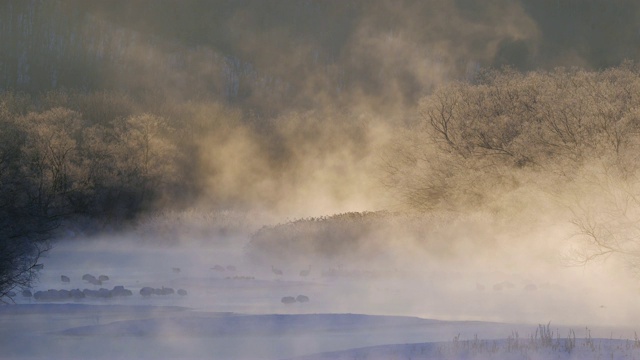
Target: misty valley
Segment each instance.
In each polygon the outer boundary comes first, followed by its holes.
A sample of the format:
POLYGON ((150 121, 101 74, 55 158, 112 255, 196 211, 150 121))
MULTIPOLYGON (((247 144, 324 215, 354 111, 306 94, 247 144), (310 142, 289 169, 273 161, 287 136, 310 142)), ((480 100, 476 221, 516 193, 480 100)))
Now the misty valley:
POLYGON ((161 1, 1 0, 0 5, 0 359, 515 359, 639 359, 640 235, 640 4, 634 1, 562 0, 427 1, 407 0, 171 0, 161 1))

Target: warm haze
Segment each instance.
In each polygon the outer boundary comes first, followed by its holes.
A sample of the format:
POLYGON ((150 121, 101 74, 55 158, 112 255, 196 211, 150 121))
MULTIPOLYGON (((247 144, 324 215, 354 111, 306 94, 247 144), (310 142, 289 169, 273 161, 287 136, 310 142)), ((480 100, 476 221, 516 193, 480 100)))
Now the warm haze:
POLYGON ((312 0, 27 1, 0 0, 0 301, 0 358, 213 358, 217 359, 360 358, 486 359, 639 357, 637 336, 640 250, 640 162, 640 5, 633 1, 559 0, 324 1, 312 0))

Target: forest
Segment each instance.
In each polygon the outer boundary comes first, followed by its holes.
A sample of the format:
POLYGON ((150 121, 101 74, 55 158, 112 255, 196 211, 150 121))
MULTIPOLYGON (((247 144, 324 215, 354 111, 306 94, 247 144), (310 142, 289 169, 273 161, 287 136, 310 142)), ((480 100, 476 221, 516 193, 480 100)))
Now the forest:
POLYGON ((217 210, 265 209, 283 218, 298 219, 263 228, 251 235, 249 250, 256 258, 265 255, 295 256, 277 249, 296 249, 334 256, 352 248, 385 248, 384 236, 376 236, 372 245, 361 245, 372 232, 402 227, 416 234, 435 234, 433 222, 482 212, 497 222, 529 223, 534 213, 558 214, 574 227, 584 245, 571 259, 582 262, 617 253, 637 264, 640 207, 637 154, 640 146, 640 28, 640 6, 637 2, 497 0, 484 7, 467 0, 435 1, 284 1, 149 1, 4 0, 0 2, 0 294, 29 285, 36 273, 39 257, 51 247, 56 236, 69 231, 85 234, 131 227, 150 214, 200 207, 217 210))

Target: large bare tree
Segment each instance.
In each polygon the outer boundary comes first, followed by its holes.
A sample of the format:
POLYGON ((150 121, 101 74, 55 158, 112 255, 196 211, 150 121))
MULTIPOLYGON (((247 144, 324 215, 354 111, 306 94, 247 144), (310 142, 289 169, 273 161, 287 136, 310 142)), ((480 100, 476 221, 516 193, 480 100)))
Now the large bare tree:
POLYGON ((602 71, 588 71, 576 69, 559 69, 549 72, 520 73, 508 69, 482 72, 474 81, 447 84, 421 100, 419 120, 409 132, 400 136, 396 147, 386 158, 387 182, 410 208, 425 210, 444 208, 463 210, 505 206, 504 195, 527 187, 568 209, 569 219, 582 246, 573 255, 573 260, 584 262, 614 254, 622 256, 633 262, 640 263, 640 164, 636 161, 640 148, 640 70, 633 64, 628 64, 602 71))

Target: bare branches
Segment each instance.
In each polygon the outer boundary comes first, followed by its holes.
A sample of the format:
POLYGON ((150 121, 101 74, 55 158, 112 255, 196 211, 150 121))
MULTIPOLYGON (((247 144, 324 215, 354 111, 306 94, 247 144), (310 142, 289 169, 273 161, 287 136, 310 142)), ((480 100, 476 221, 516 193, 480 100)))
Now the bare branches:
POLYGON ((580 187, 576 186, 574 197, 570 206, 573 216, 571 222, 575 229, 574 239, 579 241, 578 246, 569 256, 569 262, 573 264, 584 265, 592 261, 616 256, 620 257, 633 267, 640 265, 640 182, 636 176, 629 176, 621 172, 615 164, 605 163, 591 165, 582 177, 580 187))
MULTIPOLYGON (((37 277, 39 268, 38 263, 42 255, 50 249, 50 243, 46 240, 49 234, 44 234, 32 233, 25 229, 23 233, 6 234, 6 230, 0 233, 0 301, 8 300, 12 301, 12 294, 17 289, 22 289, 29 288, 31 284, 37 277)), ((14 221, 25 221, 28 219, 14 219, 14 221)))
MULTIPOLYGON (((630 176, 640 168, 632 155, 640 151, 640 71, 634 67, 622 66, 618 68, 600 72, 558 69, 552 72, 535 72, 523 74, 510 70, 498 71, 485 71, 476 83, 454 83, 443 86, 421 101, 419 112, 422 125, 397 142, 402 149, 394 152, 399 157, 387 159, 386 165, 411 208, 432 208, 436 202, 453 200, 448 196, 459 196, 461 192, 470 193, 462 184, 477 186, 483 182, 500 182, 521 169, 548 172, 560 181, 574 181, 582 166, 594 159, 615 163, 621 176, 630 176), (463 173, 451 172, 455 168, 463 173)), ((483 196, 481 189, 473 194, 483 196)))
POLYGON ((47 240, 63 218, 73 214, 93 215, 118 220, 131 217, 154 199, 154 191, 162 191, 165 182, 175 181, 176 149, 171 140, 170 129, 162 117, 148 114, 111 119, 100 125, 93 125, 81 113, 53 103, 50 108, 34 108, 26 112, 11 111, 12 94, 3 92, 0 96, 0 298, 10 299, 12 289, 28 286, 37 274, 36 264, 39 258, 49 247, 47 240))
POLYGON ((387 158, 387 166, 395 181, 393 185, 409 208, 425 211, 436 209, 493 209, 493 199, 499 199, 510 192, 517 192, 521 182, 526 182, 541 194, 555 194, 554 200, 564 205, 569 212, 566 219, 576 231, 572 239, 578 242, 569 259, 571 263, 580 265, 614 256, 624 258, 631 266, 640 267, 640 165, 636 159, 640 149, 640 72, 638 68, 625 66, 599 72, 559 69, 552 72, 539 72, 520 74, 510 71, 488 71, 474 84, 455 83, 442 87, 420 102, 421 127, 399 142, 402 156, 387 158))

